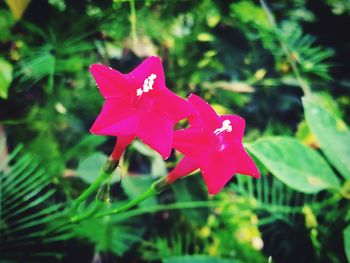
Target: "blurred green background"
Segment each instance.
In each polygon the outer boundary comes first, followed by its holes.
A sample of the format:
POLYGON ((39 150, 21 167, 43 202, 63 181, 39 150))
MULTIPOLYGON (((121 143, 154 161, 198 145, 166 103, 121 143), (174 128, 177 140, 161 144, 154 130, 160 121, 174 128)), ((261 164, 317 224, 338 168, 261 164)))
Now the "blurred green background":
MULTIPOLYGON (((71 0, 8 0, 0 2, 0 139, 1 213, 0 262, 202 262, 350 262, 350 133, 346 123, 350 123, 350 35, 347 28, 350 24, 350 2, 346 0, 282 0, 278 1, 224 0, 173 1, 71 0), (194 92, 211 103, 218 113, 235 113, 246 119, 245 147, 259 164, 262 177, 259 181, 238 174, 218 196, 208 196, 199 173, 179 182, 156 198, 146 201, 131 214, 88 220, 58 233, 47 232, 49 228, 59 225, 67 218, 66 209, 74 198, 94 180, 114 145, 114 138, 90 135, 89 130, 102 105, 103 100, 88 69, 90 64, 101 63, 127 73, 146 57, 156 55, 162 58, 168 88, 184 98, 194 92)), ((128 150, 110 185, 99 190, 106 196, 105 207, 113 207, 136 196, 148 187, 155 178, 166 175, 181 156, 175 151, 167 162, 137 140, 128 150)), ((96 202, 92 199, 80 213, 88 213, 96 202)))

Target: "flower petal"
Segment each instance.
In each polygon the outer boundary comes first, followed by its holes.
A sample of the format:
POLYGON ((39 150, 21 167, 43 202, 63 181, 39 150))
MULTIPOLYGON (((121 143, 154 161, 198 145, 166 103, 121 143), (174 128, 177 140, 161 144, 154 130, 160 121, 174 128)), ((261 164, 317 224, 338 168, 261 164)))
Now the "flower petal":
POLYGON ((189 174, 198 169, 198 164, 194 160, 189 158, 185 156, 181 159, 173 170, 169 173, 167 177, 167 181, 170 183, 172 183, 178 179, 189 174))
POLYGON ((202 129, 198 128, 189 128, 180 130, 174 132, 173 141, 173 147, 185 155, 191 158, 196 158, 211 150, 210 145, 211 140, 207 133, 204 133, 202 129))
POLYGON ((242 141, 244 133, 245 125, 245 120, 241 117, 237 115, 231 114, 229 115, 224 115, 220 116, 220 120, 223 121, 227 119, 230 120, 232 128, 232 131, 229 133, 228 134, 232 140, 237 140, 242 141))
POLYGON ((244 148, 241 143, 235 143, 234 146, 229 149, 229 155, 234 156, 235 160, 237 160, 236 163, 236 173, 253 176, 255 178, 260 178, 260 173, 257 167, 252 159, 249 155, 244 148))
POLYGON ((189 121, 191 126, 200 126, 207 129, 211 130, 215 130, 219 126, 221 125, 219 117, 210 105, 204 100, 198 96, 194 94, 191 94, 188 99, 190 103, 194 106, 198 114, 194 116, 189 119, 189 121))
POLYGON ((132 80, 135 84, 136 89, 138 88, 142 88, 145 80, 153 74, 157 75, 156 76, 154 80, 153 89, 157 89, 164 88, 165 86, 165 80, 163 67, 160 58, 156 57, 150 57, 146 59, 141 63, 141 64, 130 73, 128 75, 132 80))
POLYGON ((195 109, 189 102, 173 93, 173 92, 166 88, 159 91, 151 94, 154 101, 153 108, 160 111, 166 113, 175 123, 195 113, 195 109))
POLYGON ((219 192, 227 183, 233 176, 235 172, 235 164, 227 153, 225 152, 217 152, 213 154, 208 155, 204 157, 199 160, 200 169, 201 169, 204 180, 208 189, 209 194, 215 194, 219 192))
POLYGON ((92 74, 103 97, 107 98, 108 97, 123 97, 131 95, 131 91, 127 89, 130 85, 129 81, 125 77, 125 76, 118 71, 112 69, 112 68, 99 64, 94 64, 90 66, 90 71, 92 74))
POLYGON ((172 148, 173 127, 175 123, 170 119, 166 115, 156 111, 146 111, 141 114, 140 119, 139 127, 136 134, 140 139, 142 141, 149 146, 161 154, 164 159, 167 159, 170 155, 172 148))
POLYGON ((99 115, 95 121, 90 131, 95 134, 102 135, 118 136, 121 135, 133 135, 135 132, 138 125, 139 118, 137 114, 137 110, 131 106, 127 100, 120 98, 107 98, 99 115))
POLYGON ((119 160, 121 156, 129 144, 134 140, 135 136, 133 135, 129 135, 125 136, 121 135, 122 136, 117 136, 117 140, 113 151, 111 155, 112 159, 117 160, 119 160))

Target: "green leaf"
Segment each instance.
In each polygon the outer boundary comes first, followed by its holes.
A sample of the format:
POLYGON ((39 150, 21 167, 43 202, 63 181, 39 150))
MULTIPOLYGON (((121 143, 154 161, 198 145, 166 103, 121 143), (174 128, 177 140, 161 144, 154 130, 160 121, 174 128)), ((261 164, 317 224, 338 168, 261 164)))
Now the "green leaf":
POLYGON ((164 263, 235 263, 242 262, 237 260, 231 259, 227 259, 212 257, 204 255, 186 255, 184 256, 179 256, 168 258, 163 260, 164 263))
POLYGON ((273 175, 290 187, 301 192, 308 193, 316 193, 325 189, 339 188, 340 184, 338 179, 327 163, 318 152, 302 144, 294 138, 284 137, 267 137, 258 140, 251 145, 247 145, 247 149, 269 169, 273 175))
POLYGON ((5 60, 1 58, 0 59, 0 98, 7 99, 8 95, 8 89, 11 83, 13 78, 12 73, 13 75, 13 68, 11 64, 5 60))
MULTIPOLYGON (((136 176, 135 176, 128 175, 123 177, 122 181, 122 185, 124 190, 130 199, 133 199, 137 197, 144 192, 149 188, 153 181, 151 177, 146 175, 136 176)), ((143 207, 156 204, 156 200, 155 197, 151 197, 139 204, 142 208, 143 207)))
POLYGON ((231 16, 237 19, 242 21, 243 23, 247 23, 253 25, 254 27, 258 27, 263 29, 268 30, 272 27, 271 26, 262 8, 249 1, 240 1, 237 3, 232 3, 230 6, 231 12, 231 16))
POLYGON ((342 119, 338 117, 334 114, 327 110, 310 97, 303 97, 303 104, 307 123, 313 133, 316 137, 321 149, 329 160, 345 179, 350 179, 350 133, 348 128, 342 119))
POLYGON ((161 155, 154 151, 150 148, 144 144, 139 141, 135 141, 132 143, 132 147, 138 151, 140 153, 150 158, 151 160, 151 175, 154 177, 158 177, 163 176, 167 174, 167 171, 166 164, 161 155))
POLYGON ((12 35, 11 32, 11 28, 14 24, 14 19, 10 11, 9 11, 5 9, 0 9, 0 40, 1 42, 5 42, 9 40, 10 39, 12 35))
POLYGON ((52 184, 53 176, 40 168, 37 160, 32 156, 22 151, 23 146, 18 146, 4 161, 8 168, 0 171, 0 194, 1 211, 0 238, 0 262, 33 262, 44 261, 37 258, 51 255, 54 253, 60 256, 61 252, 52 250, 52 246, 42 246, 35 248, 31 244, 37 244, 39 239, 41 244, 47 244, 60 235, 59 230, 58 232, 47 235, 48 231, 51 227, 56 227, 61 223, 57 219, 62 217, 65 213, 63 209, 67 204, 56 204, 52 203, 52 197, 56 191, 56 187, 52 184), (10 158, 13 161, 9 162, 10 158))
POLYGON ((85 181, 90 184, 94 182, 99 174, 100 170, 107 160, 108 157, 104 154, 100 152, 97 152, 80 161, 78 166, 77 173, 79 177, 80 177, 85 181))
POLYGON ((106 142, 107 138, 108 137, 102 136, 97 136, 89 134, 90 135, 85 135, 81 138, 78 143, 66 151, 64 157, 66 162, 67 161, 76 158, 80 159, 84 158, 93 153, 96 152, 96 148, 106 142))
POLYGON ((344 245, 345 253, 347 257, 348 262, 350 262, 350 225, 343 231, 344 245))

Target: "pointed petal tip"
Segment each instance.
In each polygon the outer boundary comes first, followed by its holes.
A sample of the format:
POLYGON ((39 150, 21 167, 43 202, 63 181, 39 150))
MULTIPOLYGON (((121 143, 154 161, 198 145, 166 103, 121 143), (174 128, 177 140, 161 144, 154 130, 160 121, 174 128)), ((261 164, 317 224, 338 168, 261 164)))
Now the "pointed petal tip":
POLYGON ((95 121, 91 127, 90 130, 89 130, 91 134, 96 135, 105 135, 103 134, 102 133, 102 128, 98 126, 100 126, 100 122, 99 124, 98 120, 95 120, 95 121))
POLYGON ((253 173, 252 176, 256 179, 261 179, 261 177, 260 172, 256 173, 253 173))
POLYGON ((188 97, 188 99, 189 101, 195 99, 201 99, 199 96, 193 93, 191 93, 188 97))
POLYGON ((193 93, 191 93, 188 97, 188 99, 190 102, 199 103, 197 102, 209 105, 211 107, 209 103, 201 97, 200 96, 193 93))
POLYGON ((106 68, 106 66, 99 64, 92 64, 91 66, 90 64, 89 70, 91 74, 92 74, 96 81, 96 78, 101 72, 102 71, 106 68))
POLYGON ((166 160, 170 157, 171 153, 171 151, 172 147, 170 150, 166 151, 161 151, 163 152, 158 151, 158 152, 162 157, 165 161, 166 160))
POLYGON ((141 64, 146 63, 152 63, 152 64, 154 63, 162 65, 162 61, 160 57, 156 56, 150 56, 146 58, 141 62, 141 64))
POLYGON ((259 170, 256 169, 258 168, 254 168, 253 167, 254 171, 247 172, 247 171, 243 173, 240 174, 245 175, 255 178, 253 179, 260 179, 261 177, 259 170))
POLYGON ((260 172, 256 169, 257 170, 253 172, 249 172, 241 173, 241 174, 249 176, 254 178, 255 179, 260 179, 261 177, 260 172))
POLYGON ((89 67, 89 69, 91 73, 101 68, 102 67, 106 67, 104 65, 100 64, 91 64, 89 67))
POLYGON ((91 134, 98 135, 98 130, 96 128, 92 127, 91 127, 89 131, 91 134))
POLYGON ((114 69, 108 66, 102 64, 94 63, 96 64, 91 64, 89 67, 90 72, 94 75, 94 74, 98 73, 97 74, 102 72, 104 71, 108 71, 112 70, 115 71, 114 69))
POLYGON ((150 56, 146 59, 158 60, 157 61, 161 62, 161 58, 157 56, 150 56))
POLYGON ((169 155, 162 155, 163 159, 166 160, 170 157, 170 153, 169 155))
POLYGON ((251 158, 252 164, 252 165, 250 169, 251 171, 248 173, 246 174, 249 175, 256 179, 260 179, 261 175, 260 172, 257 167, 253 160, 251 158))
POLYGON ((216 195, 217 194, 221 191, 223 187, 219 188, 212 188, 208 187, 208 194, 212 196, 216 195))

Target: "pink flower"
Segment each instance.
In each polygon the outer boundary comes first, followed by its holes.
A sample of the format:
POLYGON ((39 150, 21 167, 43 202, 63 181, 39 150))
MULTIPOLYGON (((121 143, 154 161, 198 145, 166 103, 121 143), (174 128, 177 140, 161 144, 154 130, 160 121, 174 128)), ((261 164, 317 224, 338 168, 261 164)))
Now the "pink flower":
POLYGON ((203 175, 209 194, 217 194, 235 173, 250 175, 256 178, 260 177, 259 171, 251 158, 247 153, 242 145, 242 141, 245 125, 245 120, 236 115, 226 115, 218 116, 214 110, 204 100, 197 96, 192 94, 189 98, 189 102, 194 106, 198 114, 190 118, 190 128, 177 131, 174 134, 174 148, 184 154, 183 158, 178 164, 173 171, 170 172, 167 178, 168 183, 172 183, 179 178, 184 176, 199 168, 203 175))
POLYGON ((106 66, 97 64, 91 65, 90 70, 96 81, 102 95, 106 100, 100 113, 93 125, 90 131, 95 134, 102 135, 117 136, 117 143, 112 155, 113 158, 119 159, 124 150, 136 137, 140 138, 143 142, 161 154, 164 159, 169 157, 172 148, 173 128, 178 121, 188 116, 192 111, 191 105, 185 100, 176 95, 165 86, 165 80, 163 68, 159 57, 149 57, 136 68, 128 74, 123 74, 106 66))

